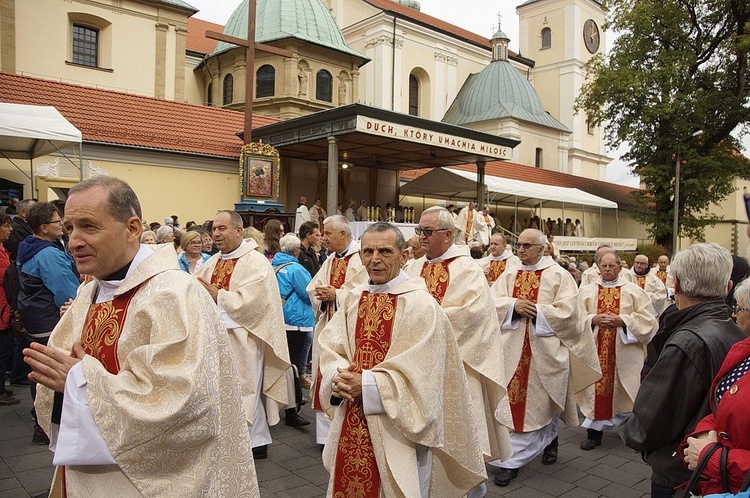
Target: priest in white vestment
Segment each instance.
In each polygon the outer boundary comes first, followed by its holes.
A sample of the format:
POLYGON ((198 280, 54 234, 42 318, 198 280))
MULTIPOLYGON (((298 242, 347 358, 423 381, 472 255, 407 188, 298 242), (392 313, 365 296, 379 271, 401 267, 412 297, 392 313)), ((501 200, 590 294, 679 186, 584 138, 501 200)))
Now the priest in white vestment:
POLYGON ((316 320, 312 350, 312 381, 310 392, 312 407, 316 412, 316 443, 325 445, 331 420, 325 413, 319 397, 320 383, 320 372, 318 366, 319 350, 317 346, 319 334, 336 312, 343 296, 347 291, 367 281, 367 273, 362 265, 359 252, 359 242, 352 239, 350 222, 343 216, 333 215, 324 220, 322 241, 331 253, 307 287, 316 320))
POLYGON ((651 270, 650 274, 654 275, 662 281, 667 288, 668 298, 667 306, 673 302, 674 290, 674 278, 669 272, 669 267, 670 261, 668 256, 663 255, 658 257, 657 262, 657 266, 651 270))
POLYGON ((631 274, 631 280, 648 294, 654 309, 654 316, 658 321, 658 318, 667 306, 667 290, 665 284, 655 275, 650 273, 650 269, 648 257, 644 254, 640 254, 635 257, 633 266, 630 270, 631 274))
POLYGON ((495 220, 490 214, 489 207, 485 206, 481 213, 477 213, 474 217, 472 230, 474 235, 475 240, 481 242, 484 251, 488 245, 495 225, 495 220))
POLYGON ((39 383, 35 405, 39 424, 50 437, 56 471, 50 497, 230 496, 259 497, 237 375, 225 329, 206 291, 188 274, 179 270, 173 244, 156 247, 139 244, 142 214, 137 196, 125 182, 110 176, 98 176, 73 186, 69 191, 64 222, 70 235, 69 247, 81 273, 94 278, 79 288, 78 295, 53 331, 47 347, 36 343, 23 352, 33 371, 29 378, 39 383))
POLYGON ((515 271, 504 272, 491 288, 500 324, 505 356, 504 360, 505 376, 509 380, 508 393, 513 420, 513 431, 510 436, 514 452, 513 457, 506 461, 490 464, 499 468, 494 483, 505 487, 517 476, 519 469, 543 452, 542 463, 549 465, 556 461, 558 448, 557 427, 560 418, 569 426, 577 426, 578 422, 575 394, 597 381, 601 377, 595 345, 591 333, 583 333, 578 319, 577 286, 570 273, 548 257, 543 256, 547 238, 538 229, 526 229, 519 235, 517 253, 523 265, 515 271))
MULTIPOLYGON (((578 403, 586 419, 581 425, 587 429, 587 437, 581 444, 580 448, 587 451, 601 445, 603 430, 616 428, 624 422, 632 411, 634 402, 640 383, 640 374, 646 355, 646 346, 657 331, 658 323, 654 316, 652 303, 648 294, 636 284, 618 277, 621 267, 616 253, 606 253, 599 261, 601 276, 597 282, 581 287, 579 293, 580 318, 584 333, 592 332, 597 348, 602 377, 596 384, 577 394, 578 403)), ((644 268, 649 269, 647 260, 644 268)))
POLYGON ((279 410, 287 407, 290 403, 286 377, 291 365, 286 339, 281 299, 273 269, 268 259, 256 250, 257 242, 242 240, 243 219, 235 211, 220 211, 213 221, 213 239, 220 252, 212 256, 195 274, 213 298, 228 331, 235 362, 238 368, 254 457, 258 459, 267 458, 267 445, 272 443, 269 426, 279 423, 279 410))
MULTIPOLYGON (((598 263, 600 259, 604 254, 614 252, 614 249, 609 244, 602 244, 597 249, 595 256, 595 261, 593 265, 582 273, 580 285, 581 287, 588 284, 596 282, 600 276, 600 271, 598 267, 598 263)), ((632 275, 630 271, 624 268, 622 268, 619 275, 626 280, 632 280, 632 275)))
POLYGON ((455 228, 458 230, 456 241, 467 245, 474 240, 473 232, 474 220, 477 214, 476 207, 476 203, 471 202, 459 211, 458 216, 454 223, 455 228))
POLYGON ((506 271, 519 267, 521 264, 520 260, 507 246, 505 236, 501 233, 496 233, 491 236, 489 244, 489 255, 483 258, 478 261, 483 270, 488 282, 490 286, 506 271))
POLYGON ((324 464, 330 473, 327 497, 460 497, 487 477, 474 422, 465 409, 468 403, 466 378, 458 348, 446 315, 428 293, 422 278, 409 278, 400 268, 405 244, 402 233, 390 223, 377 223, 366 230, 361 239, 361 257, 369 275, 369 282, 344 294, 339 311, 320 334, 320 367, 323 374, 321 394, 324 407, 335 413, 323 457, 324 464))
MULTIPOLYGON (((477 261, 471 258, 468 247, 453 244, 452 233, 452 218, 446 208, 435 206, 424 211, 415 230, 419 235, 421 245, 425 251, 425 256, 415 261, 407 270, 409 277, 423 277, 430 293, 441 306, 450 320, 462 357, 468 380, 471 399, 470 412, 476 423, 482 450, 487 460, 504 459, 510 456, 512 451, 507 429, 512 425, 506 391, 507 383, 503 366, 504 357, 501 339, 498 333, 499 327, 486 279, 477 261)), ((484 489, 474 489, 468 496, 484 496, 484 489)))
POLYGON ((306 197, 302 196, 300 199, 295 215, 295 225, 294 229, 295 233, 298 233, 301 226, 304 223, 312 220, 309 210, 306 204, 307 202, 306 197))

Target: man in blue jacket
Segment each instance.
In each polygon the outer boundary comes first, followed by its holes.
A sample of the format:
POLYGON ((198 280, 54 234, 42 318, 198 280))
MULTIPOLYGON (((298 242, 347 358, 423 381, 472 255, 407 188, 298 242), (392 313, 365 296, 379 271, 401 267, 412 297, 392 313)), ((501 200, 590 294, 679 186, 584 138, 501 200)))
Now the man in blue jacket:
MULTIPOLYGON (((33 342, 38 342, 46 345, 50 335, 60 318, 60 307, 75 297, 79 281, 74 269, 72 260, 56 242, 63 234, 62 221, 55 207, 50 203, 40 203, 32 206, 28 211, 26 220, 34 233, 19 243, 16 263, 19 283, 18 310, 28 337, 24 338, 26 348, 33 342)), ((32 439, 32 444, 48 444, 49 440, 39 426, 35 424, 35 430, 32 439)), ((30 386, 33 401, 36 393, 36 384, 32 382, 30 386)))
MULTIPOLYGON (((276 253, 272 261, 282 299, 284 320, 291 363, 297 367, 301 381, 308 380, 303 387, 309 387, 309 374, 306 373, 307 357, 310 349, 315 321, 311 303, 305 287, 311 282, 311 276, 307 269, 298 261, 297 257, 300 251, 300 240, 293 232, 283 236, 279 241, 281 252, 276 253)), ((308 421, 298 415, 295 408, 285 409, 286 425, 297 428, 309 425, 308 421)))

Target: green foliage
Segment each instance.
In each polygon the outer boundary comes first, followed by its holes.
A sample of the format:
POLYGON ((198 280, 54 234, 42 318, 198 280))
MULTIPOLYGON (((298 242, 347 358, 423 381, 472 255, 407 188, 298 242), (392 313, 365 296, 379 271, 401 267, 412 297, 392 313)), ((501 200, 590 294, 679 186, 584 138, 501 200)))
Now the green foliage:
MULTIPOLYGON (((666 249, 664 246, 657 244, 649 244, 647 245, 641 245, 637 246, 635 254, 633 257, 634 260, 635 255, 642 254, 646 255, 649 259, 650 266, 652 265, 658 260, 659 256, 666 255, 667 253, 666 249)), ((631 264, 632 267, 632 261, 631 264)))
POLYGON ((608 57, 594 57, 587 65, 588 79, 576 104, 577 109, 585 111, 590 121, 607 124, 606 139, 614 149, 626 141, 631 148, 624 158, 641 178, 643 189, 636 194, 636 200, 646 208, 635 216, 649 226, 649 231, 658 243, 671 246, 675 165, 678 148, 682 165, 680 201, 681 211, 681 234, 702 239, 705 226, 715 223, 718 217, 710 212, 711 205, 721 202, 731 191, 733 177, 750 178, 750 161, 739 153, 740 143, 729 133, 750 121, 749 53, 750 47, 750 3, 745 0, 613 0, 603 5, 609 10, 607 28, 620 33, 608 57), (702 136, 693 139, 690 134, 699 129, 705 130, 702 136))

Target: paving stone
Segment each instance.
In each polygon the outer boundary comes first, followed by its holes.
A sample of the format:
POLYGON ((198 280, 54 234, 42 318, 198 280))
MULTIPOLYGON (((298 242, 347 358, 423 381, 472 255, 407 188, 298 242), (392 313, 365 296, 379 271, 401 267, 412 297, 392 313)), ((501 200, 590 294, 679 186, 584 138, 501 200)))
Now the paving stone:
POLYGON ((565 466, 550 476, 559 479, 567 483, 574 483, 587 475, 583 471, 573 468, 569 466, 565 466))
POLYGON ((558 496, 570 490, 574 487, 572 484, 550 476, 542 475, 536 475, 522 482, 524 485, 552 496, 558 496))
POLYGON ((624 471, 617 469, 607 465, 600 464, 588 470, 589 473, 594 475, 629 487, 633 486, 642 480, 642 478, 624 471))
POLYGON ((304 486, 308 483, 306 481, 297 475, 292 474, 269 481, 263 482, 263 487, 278 494, 282 491, 289 492, 290 496, 294 496, 291 490, 304 486))
POLYGON ((593 492, 601 489, 611 482, 603 478, 592 475, 587 475, 574 483, 576 486, 593 492))
POLYGON ((635 489, 616 483, 611 483, 597 492, 603 496, 609 498, 639 498, 643 495, 642 491, 635 489))
POLYGON ((562 494, 559 498, 599 498, 600 496, 598 493, 590 491, 584 488, 576 487, 566 493, 562 494))
POLYGON ((22 487, 21 483, 14 477, 4 479, 0 479, 0 491, 6 491, 19 488, 23 488, 22 487))
POLYGON ((26 490, 32 495, 36 495, 48 490, 49 490, 53 479, 54 471, 52 465, 47 467, 41 468, 15 473, 18 479, 26 490))

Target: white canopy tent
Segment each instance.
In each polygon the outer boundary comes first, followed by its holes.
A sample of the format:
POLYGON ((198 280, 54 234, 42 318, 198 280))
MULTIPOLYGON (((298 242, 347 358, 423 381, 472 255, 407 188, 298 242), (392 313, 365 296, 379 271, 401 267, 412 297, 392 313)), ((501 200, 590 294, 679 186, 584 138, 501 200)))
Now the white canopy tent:
MULTIPOLYGON (((0 157, 7 158, 18 170, 24 172, 11 159, 31 159, 57 151, 62 154, 61 149, 74 145, 79 145, 79 170, 82 171, 80 149, 82 142, 82 133, 65 118, 55 107, 47 106, 36 106, 5 103, 0 103, 0 157)), ((31 181, 32 192, 34 189, 33 170, 30 175, 26 175, 31 181)))
MULTIPOLYGON (((586 207, 618 209, 617 203, 575 188, 546 185, 494 176, 488 174, 485 178, 485 188, 490 202, 511 204, 516 206, 520 205, 533 206, 560 207, 564 210, 566 205, 580 205, 586 207)), ((417 195, 464 200, 475 200, 477 191, 477 173, 450 168, 437 168, 403 185, 400 190, 400 196, 417 195)))

